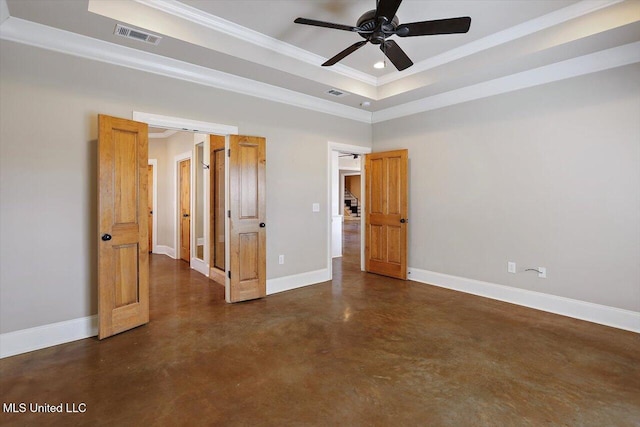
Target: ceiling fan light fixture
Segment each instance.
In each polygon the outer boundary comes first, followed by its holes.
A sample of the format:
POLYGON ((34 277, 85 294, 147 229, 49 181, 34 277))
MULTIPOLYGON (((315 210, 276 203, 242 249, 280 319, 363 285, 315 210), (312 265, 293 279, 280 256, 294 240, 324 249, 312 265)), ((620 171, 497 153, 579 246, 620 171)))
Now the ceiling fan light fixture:
POLYGON ((378 61, 372 66, 376 69, 382 69, 386 68, 386 61, 378 61))
MULTIPOLYGON (((413 62, 395 41, 387 38, 395 35, 402 38, 406 37, 425 36, 444 34, 457 34, 469 32, 471 18, 467 16, 454 18, 430 20, 400 24, 396 13, 403 0, 376 0, 376 9, 367 11, 358 19, 356 26, 352 26, 299 17, 295 19, 293 23, 340 30, 359 34, 364 39, 351 45, 323 63, 322 66, 333 66, 368 43, 379 45, 384 55, 394 66, 398 71, 402 71, 412 66, 413 62)), ((379 62, 373 66, 378 69, 385 68, 386 62, 379 62)))

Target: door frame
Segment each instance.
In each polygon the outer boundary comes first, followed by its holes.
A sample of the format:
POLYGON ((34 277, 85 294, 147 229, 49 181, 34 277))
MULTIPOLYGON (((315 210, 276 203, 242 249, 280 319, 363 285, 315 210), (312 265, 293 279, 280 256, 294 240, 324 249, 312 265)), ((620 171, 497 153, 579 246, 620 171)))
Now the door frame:
POLYGON ((148 165, 153 166, 153 175, 152 179, 153 185, 153 212, 152 219, 153 217, 152 226, 152 245, 151 252, 156 254, 157 250, 157 214, 158 210, 157 203, 157 185, 158 187, 157 178, 157 173, 158 163, 157 159, 148 159, 148 165))
MULTIPOLYGON (((362 180, 363 170, 363 163, 361 163, 361 166, 360 171, 353 171, 344 173, 340 175, 340 189, 344 189, 346 186, 346 177, 349 176, 360 176, 362 180)), ((340 204, 343 208, 344 206, 344 192, 339 193, 340 200, 340 204)), ((363 186, 361 181, 361 195, 360 200, 361 202, 363 198, 362 193, 363 195, 362 190, 363 186)), ((364 158, 361 160, 364 161, 364 158)))
MULTIPOLYGON (((332 275, 332 225, 333 213, 332 208, 333 190, 333 185, 332 181, 334 174, 338 174, 338 201, 342 198, 339 196, 340 184, 339 170, 334 170, 333 156, 334 152, 345 152, 363 155, 368 154, 372 152, 372 148, 370 147, 333 142, 329 141, 327 147, 327 184, 328 189, 327 198, 327 207, 326 211, 328 215, 327 224, 327 266, 330 278, 332 275)), ((366 200, 364 188, 365 176, 364 164, 361 161, 361 171, 360 169, 361 179, 362 208, 364 212, 366 204, 366 200)), ((361 232, 361 271, 365 271, 365 263, 364 255, 365 248, 364 233, 361 232)), ((364 230, 364 216, 361 216, 361 230, 364 230)))

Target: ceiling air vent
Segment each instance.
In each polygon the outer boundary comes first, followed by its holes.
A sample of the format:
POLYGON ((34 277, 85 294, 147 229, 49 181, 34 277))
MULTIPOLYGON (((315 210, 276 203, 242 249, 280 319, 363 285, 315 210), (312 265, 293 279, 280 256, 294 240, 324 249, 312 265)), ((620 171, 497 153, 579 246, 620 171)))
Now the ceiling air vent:
POLYGON ((114 34, 120 36, 136 40, 155 45, 158 45, 162 37, 154 34, 124 26, 118 23, 115 28, 114 34))
POLYGON ((348 95, 348 93, 335 89, 330 89, 324 93, 337 97, 343 97, 348 95))

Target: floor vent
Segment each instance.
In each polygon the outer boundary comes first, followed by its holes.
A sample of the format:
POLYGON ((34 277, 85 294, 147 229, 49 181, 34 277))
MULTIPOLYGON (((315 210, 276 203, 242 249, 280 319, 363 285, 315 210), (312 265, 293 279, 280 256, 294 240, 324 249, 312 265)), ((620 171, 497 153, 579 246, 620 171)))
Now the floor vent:
POLYGON ((154 34, 124 26, 118 23, 115 28, 114 34, 120 36, 136 40, 155 45, 158 45, 162 37, 154 34))
POLYGON ((330 89, 324 93, 337 97, 343 97, 348 95, 348 93, 335 89, 330 89))

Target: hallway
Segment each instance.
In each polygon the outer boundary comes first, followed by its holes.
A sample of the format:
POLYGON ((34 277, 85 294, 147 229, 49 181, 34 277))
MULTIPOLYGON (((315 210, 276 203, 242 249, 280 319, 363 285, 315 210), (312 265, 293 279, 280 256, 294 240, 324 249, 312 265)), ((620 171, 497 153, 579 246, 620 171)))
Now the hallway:
POLYGON ((353 267, 355 255, 347 250, 343 260, 334 260, 334 281, 232 305, 225 303, 223 289, 178 261, 160 255, 151 256, 151 323, 105 340, 87 339, 1 360, 0 375, 3 403, 86 403, 85 414, 34 413, 4 413, 1 425, 279 425, 428 425, 432 426, 495 425, 537 425, 632 426, 640 419, 640 342, 636 334, 413 282, 405 282, 364 273, 353 267))

